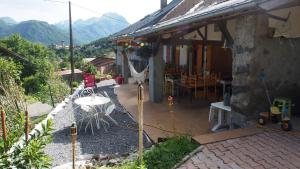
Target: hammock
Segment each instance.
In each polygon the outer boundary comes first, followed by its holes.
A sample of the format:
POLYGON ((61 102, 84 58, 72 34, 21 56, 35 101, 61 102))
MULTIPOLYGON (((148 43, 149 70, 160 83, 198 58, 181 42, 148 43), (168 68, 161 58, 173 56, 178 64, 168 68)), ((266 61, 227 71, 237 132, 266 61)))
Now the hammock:
POLYGON ((148 69, 149 65, 146 66, 146 67, 142 72, 138 73, 135 69, 132 63, 129 59, 129 57, 127 57, 128 61, 129 69, 130 69, 131 75, 134 79, 136 81, 139 83, 143 83, 145 80, 146 76, 146 72, 148 69))

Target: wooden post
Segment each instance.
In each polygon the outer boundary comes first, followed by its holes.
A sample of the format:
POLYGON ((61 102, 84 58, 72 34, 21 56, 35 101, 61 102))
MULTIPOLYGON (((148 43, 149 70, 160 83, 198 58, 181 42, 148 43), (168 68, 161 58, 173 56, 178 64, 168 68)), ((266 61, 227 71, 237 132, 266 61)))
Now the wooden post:
POLYGON ((29 129, 29 124, 28 126, 29 122, 29 115, 27 109, 25 112, 25 136, 26 146, 28 143, 29 129))
POLYGON ((138 154, 139 152, 139 157, 140 165, 142 168, 143 156, 143 104, 144 96, 143 89, 144 91, 142 84, 139 84, 138 87, 138 113, 139 121, 138 119, 139 125, 139 150, 138 154))
POLYGON ((173 101, 173 97, 171 96, 168 97, 168 103, 169 101, 168 105, 169 107, 169 111, 171 115, 172 128, 174 136, 176 136, 175 121, 174 111, 173 111, 172 107, 174 103, 173 101))
POLYGON ((75 122, 73 122, 71 126, 71 132, 72 148, 72 169, 75 169, 76 153, 76 148, 75 150, 76 146, 77 132, 77 127, 75 122))
POLYGON ((7 136, 6 127, 6 115, 4 110, 2 106, 0 106, 1 116, 2 128, 3 136, 4 144, 7 140, 7 136))

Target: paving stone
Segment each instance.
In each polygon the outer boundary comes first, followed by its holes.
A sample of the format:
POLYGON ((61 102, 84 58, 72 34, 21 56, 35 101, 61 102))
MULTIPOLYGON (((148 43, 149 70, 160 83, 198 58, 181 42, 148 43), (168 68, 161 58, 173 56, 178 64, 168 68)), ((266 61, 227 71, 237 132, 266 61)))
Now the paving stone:
POLYGON ((207 168, 234 169, 274 169, 293 169, 300 168, 300 136, 290 135, 284 132, 276 131, 265 131, 262 133, 251 136, 243 137, 235 139, 231 139, 219 142, 205 145, 203 151, 195 155, 198 158, 193 158, 187 161, 193 161, 194 165, 197 164, 195 167, 202 168, 207 168))

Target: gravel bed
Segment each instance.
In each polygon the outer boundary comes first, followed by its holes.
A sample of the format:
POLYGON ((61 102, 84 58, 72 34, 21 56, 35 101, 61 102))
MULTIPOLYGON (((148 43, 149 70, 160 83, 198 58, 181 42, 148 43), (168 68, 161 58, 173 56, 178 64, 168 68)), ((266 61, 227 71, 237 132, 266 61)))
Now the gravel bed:
MULTIPOLYGON (((85 160, 91 158, 92 155, 99 154, 103 155, 118 154, 126 154, 131 153, 136 151, 138 146, 138 131, 137 124, 131 117, 131 116, 123 107, 119 102, 116 95, 115 95, 111 86, 99 87, 96 92, 99 93, 107 92, 112 102, 116 105, 116 109, 114 111, 110 116, 117 121, 119 125, 117 126, 107 119, 106 121, 110 123, 107 133, 102 126, 100 129, 95 128, 95 122, 93 122, 94 130, 94 135, 92 135, 90 127, 89 126, 86 133, 84 130, 85 122, 82 128, 79 132, 78 130, 77 143, 77 160, 85 160)), ((54 123, 53 142, 45 147, 45 152, 52 157, 53 166, 56 166, 71 162, 71 144, 70 127, 72 123, 76 120, 74 114, 75 111, 69 111, 74 108, 74 104, 70 101, 65 108, 54 117, 54 123)), ((144 133, 144 145, 146 148, 151 146, 152 144, 148 137, 144 133)))

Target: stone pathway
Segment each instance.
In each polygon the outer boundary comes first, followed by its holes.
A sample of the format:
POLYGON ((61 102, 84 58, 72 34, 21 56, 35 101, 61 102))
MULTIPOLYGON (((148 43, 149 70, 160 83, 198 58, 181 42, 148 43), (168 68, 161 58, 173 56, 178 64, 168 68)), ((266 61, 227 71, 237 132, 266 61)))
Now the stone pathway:
POLYGON ((250 136, 227 140, 210 144, 202 145, 204 146, 203 150, 195 155, 178 168, 179 169, 248 169, 252 168, 257 169, 270 169, 268 168, 277 169, 295 169, 300 168, 300 135, 292 135, 285 132, 279 131, 273 131, 267 130, 262 133, 250 136))
POLYGON ((45 114, 47 114, 53 109, 51 105, 50 107, 50 105, 39 102, 35 102, 37 103, 34 103, 28 106, 28 110, 30 118, 31 117, 36 117, 41 116, 45 114))

